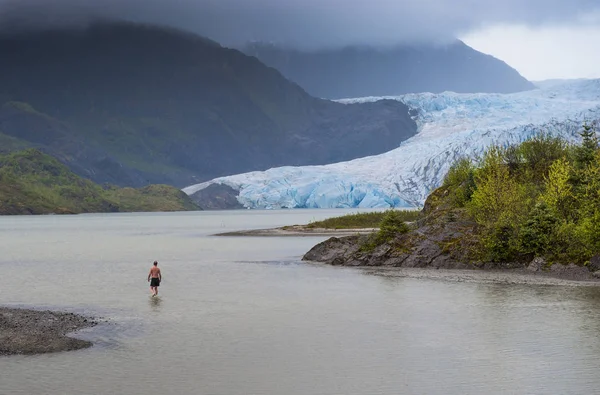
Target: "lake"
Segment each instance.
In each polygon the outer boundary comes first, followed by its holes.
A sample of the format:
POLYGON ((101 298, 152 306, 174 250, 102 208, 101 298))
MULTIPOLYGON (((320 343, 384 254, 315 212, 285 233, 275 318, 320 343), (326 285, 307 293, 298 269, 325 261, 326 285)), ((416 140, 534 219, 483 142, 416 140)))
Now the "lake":
POLYGON ((15 217, 0 217, 0 305, 57 309, 104 317, 109 321, 77 335, 95 342, 94 347, 78 351, 36 356, 0 357, 0 394, 157 394, 243 395, 511 394, 571 394, 594 393, 600 388, 600 287, 541 285, 512 285, 373 275, 361 270, 301 263, 301 255, 324 237, 217 237, 213 233, 305 223, 349 212, 342 210, 297 210, 265 211, 242 210, 217 212, 15 217), (157 259, 164 275, 159 298, 151 299, 146 278, 153 260, 157 259))

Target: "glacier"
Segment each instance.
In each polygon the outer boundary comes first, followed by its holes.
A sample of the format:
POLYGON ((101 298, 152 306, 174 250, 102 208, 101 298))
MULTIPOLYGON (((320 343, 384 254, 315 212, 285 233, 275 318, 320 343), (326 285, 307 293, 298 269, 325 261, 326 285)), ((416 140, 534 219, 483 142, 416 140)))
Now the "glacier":
POLYGON ((404 102, 415 116, 419 132, 394 149, 383 154, 328 165, 295 167, 287 166, 223 177, 184 188, 184 192, 190 195, 212 184, 224 184, 239 192, 238 200, 245 208, 378 208, 421 207, 430 192, 440 185, 451 164, 460 157, 475 157, 481 154, 491 145, 507 145, 521 142, 542 131, 554 135, 559 135, 570 141, 577 141, 583 122, 594 123, 600 121, 600 79, 567 81, 559 84, 551 84, 535 90, 511 94, 459 94, 451 92, 410 94, 394 97, 369 97, 338 100, 343 103, 363 102, 390 99, 404 102))

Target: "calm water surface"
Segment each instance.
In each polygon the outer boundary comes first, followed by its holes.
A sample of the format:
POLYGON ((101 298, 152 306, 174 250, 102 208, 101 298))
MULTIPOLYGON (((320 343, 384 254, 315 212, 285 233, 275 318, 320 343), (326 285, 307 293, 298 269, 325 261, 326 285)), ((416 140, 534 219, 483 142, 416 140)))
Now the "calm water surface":
POLYGON ((250 211, 160 214, 131 214, 0 218, 0 305, 62 309, 109 318, 110 322, 79 335, 96 343, 91 349, 40 356, 0 358, 0 394, 192 394, 209 395, 266 394, 270 395, 485 394, 597 394, 600 387, 600 289, 593 287, 498 285, 373 276, 357 270, 301 264, 300 256, 323 237, 241 238, 210 236, 217 232, 301 223, 339 214, 340 210, 250 211), (150 299, 146 278, 152 260, 158 259, 165 276, 158 299, 150 299))

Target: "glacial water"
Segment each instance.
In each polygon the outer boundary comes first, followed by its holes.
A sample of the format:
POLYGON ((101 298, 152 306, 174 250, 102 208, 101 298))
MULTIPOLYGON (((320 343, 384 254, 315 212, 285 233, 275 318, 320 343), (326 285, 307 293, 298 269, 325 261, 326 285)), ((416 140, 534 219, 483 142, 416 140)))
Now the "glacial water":
POLYGON ((18 217, 0 217, 0 305, 66 310, 107 318, 107 322, 77 335, 95 342, 92 348, 71 352, 34 356, 0 357, 0 394, 108 394, 155 395, 174 394, 229 395, 526 394, 573 394, 596 393, 600 387, 600 287, 480 283, 471 281, 379 276, 365 271, 301 263, 300 256, 323 237, 216 237, 213 233, 302 223, 339 214, 344 210, 242 211, 221 212, 18 217), (152 261, 157 259, 165 275, 158 300, 150 298, 146 277, 152 261))

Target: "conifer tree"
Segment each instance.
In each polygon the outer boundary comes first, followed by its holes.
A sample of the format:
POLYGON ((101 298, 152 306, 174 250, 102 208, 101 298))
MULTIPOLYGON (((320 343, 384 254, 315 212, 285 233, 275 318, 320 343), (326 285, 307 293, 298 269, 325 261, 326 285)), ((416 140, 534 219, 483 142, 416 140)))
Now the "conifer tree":
POLYGON ((585 124, 583 127, 583 131, 579 133, 582 138, 582 143, 576 147, 574 152, 575 156, 575 163, 577 167, 581 169, 585 167, 594 161, 595 154, 599 147, 598 139, 595 130, 592 126, 585 124))

